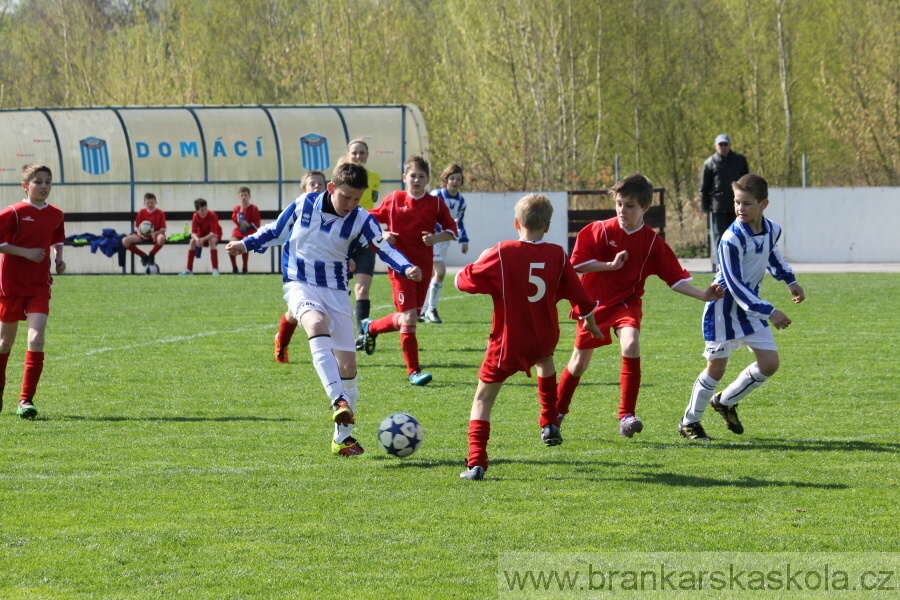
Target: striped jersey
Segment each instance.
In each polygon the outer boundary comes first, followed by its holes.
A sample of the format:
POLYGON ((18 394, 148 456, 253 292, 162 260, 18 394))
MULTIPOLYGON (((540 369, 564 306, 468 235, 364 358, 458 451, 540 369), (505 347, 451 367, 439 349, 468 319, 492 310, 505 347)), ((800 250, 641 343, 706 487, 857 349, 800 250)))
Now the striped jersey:
POLYGON ((777 244, 782 231, 777 223, 763 217, 761 233, 755 235, 749 226, 736 220, 723 235, 718 250, 718 261, 720 268, 714 280, 726 290, 724 298, 706 303, 703 318, 703 332, 705 341, 721 341, 737 339, 768 327, 767 320, 775 310, 774 306, 759 297, 759 288, 767 270, 775 279, 790 285, 796 282, 795 276, 777 244))
POLYGON ((282 262, 283 282, 299 282, 349 292, 349 259, 359 246, 372 246, 386 264, 403 276, 406 270, 412 266, 405 256, 383 240, 380 225, 365 209, 358 207, 343 217, 323 211, 326 200, 330 203, 328 191, 302 194, 282 212, 276 221, 271 222, 243 240, 246 250, 261 252, 272 246, 283 245, 282 262))
POLYGON ((457 225, 459 243, 469 243, 469 239, 464 224, 464 217, 466 209, 466 202, 462 194, 458 193, 454 196, 450 195, 446 188, 440 188, 433 191, 432 194, 438 196, 447 206, 453 219, 457 225))

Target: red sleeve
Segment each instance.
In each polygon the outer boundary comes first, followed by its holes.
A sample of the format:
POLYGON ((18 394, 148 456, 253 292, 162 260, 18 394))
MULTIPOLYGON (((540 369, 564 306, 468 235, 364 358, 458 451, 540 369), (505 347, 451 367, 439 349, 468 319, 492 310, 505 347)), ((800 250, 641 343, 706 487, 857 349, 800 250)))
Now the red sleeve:
POLYGON ((606 243, 606 234, 605 230, 600 222, 595 222, 586 226, 577 234, 574 248, 570 261, 572 265, 576 267, 591 262, 599 260, 600 255, 600 245, 606 243))
POLYGON ((379 204, 371 209, 366 210, 380 223, 384 225, 388 225, 388 220, 390 213, 390 209, 393 203, 395 192, 392 192, 385 196, 379 204))
POLYGON ((65 229, 64 214, 60 210, 60 222, 58 226, 54 232, 51 241, 51 246, 65 244, 65 229))
POLYGON ((141 223, 143 219, 141 218, 142 216, 143 209, 140 209, 137 213, 135 219, 134 228, 136 231, 139 230, 140 223, 141 223))
POLYGON ((683 268, 672 250, 664 240, 657 234, 649 263, 654 265, 654 273, 670 287, 681 281, 692 278, 689 272, 683 268))
POLYGON ((210 210, 208 214, 210 221, 210 232, 215 234, 217 237, 221 238, 223 234, 222 231, 217 214, 214 211, 210 210))
POLYGON ((466 265, 456 276, 456 287, 461 291, 473 294, 494 294, 498 292, 497 285, 501 279, 500 275, 499 244, 490 249, 474 263, 466 265))
MULTIPOLYGON (((238 216, 240 212, 240 205, 238 205, 233 208, 233 210, 231 214, 231 219, 235 224, 237 226, 239 225, 238 216)), ((246 218, 246 213, 245 215, 245 220, 246 218)))
POLYGON ((249 216, 246 216, 247 220, 256 228, 259 228, 261 224, 261 217, 259 209, 256 205, 250 204, 248 207, 249 216))
POLYGON ((458 230, 457 225, 450 212, 446 204, 439 197, 435 196, 438 206, 437 222, 441 227, 443 231, 452 231, 458 239, 458 230))
POLYGON ((14 209, 10 206, 0 212, 0 243, 5 243, 10 244, 16 232, 16 226, 17 220, 15 216, 14 209))
POLYGON ((200 236, 200 229, 199 227, 200 223, 200 219, 199 214, 195 212, 192 217, 191 224, 191 233, 200 236))
POLYGON ((155 229, 163 231, 167 229, 166 217, 165 213, 161 210, 157 209, 158 210, 154 213, 156 217, 155 229))
POLYGON ((559 286, 557 292, 557 300, 566 299, 571 303, 573 310, 570 316, 576 316, 581 318, 593 312, 600 303, 592 299, 589 294, 585 291, 578 275, 569 261, 566 259, 562 269, 559 286))

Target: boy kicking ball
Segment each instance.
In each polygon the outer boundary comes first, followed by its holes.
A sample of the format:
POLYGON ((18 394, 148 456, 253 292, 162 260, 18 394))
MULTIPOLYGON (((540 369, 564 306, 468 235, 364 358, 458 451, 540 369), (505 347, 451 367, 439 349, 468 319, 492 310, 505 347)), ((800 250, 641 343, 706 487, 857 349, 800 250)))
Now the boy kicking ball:
POLYGON ((734 183, 736 220, 723 235, 718 250, 718 263, 720 267, 714 282, 726 290, 723 298, 707 303, 703 316, 703 332, 706 343, 704 354, 708 361, 707 367, 695 381, 688 406, 678 428, 681 437, 697 441, 710 440, 700 422, 708 404, 723 417, 729 430, 736 434, 743 434, 744 428, 736 413, 738 403, 772 376, 779 369, 779 356, 769 322, 777 329, 787 328, 792 322, 785 314, 758 296, 760 285, 767 270, 777 279, 786 283, 795 303, 800 304, 806 297, 777 245, 781 232, 780 225, 762 216, 768 204, 768 188, 766 180, 758 175, 747 174, 734 183), (724 375, 731 352, 744 346, 749 347, 756 359, 721 393, 714 392, 724 375))

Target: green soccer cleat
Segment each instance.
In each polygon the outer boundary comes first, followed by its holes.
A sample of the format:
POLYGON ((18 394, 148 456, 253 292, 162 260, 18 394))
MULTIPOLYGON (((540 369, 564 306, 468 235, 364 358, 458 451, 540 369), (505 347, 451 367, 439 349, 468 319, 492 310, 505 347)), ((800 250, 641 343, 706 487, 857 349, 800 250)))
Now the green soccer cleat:
POLYGON ((415 371, 417 372, 412 373, 408 378, 411 384, 417 386, 422 386, 426 385, 432 381, 432 375, 428 373, 424 373, 420 371, 415 371))
POLYGON ((19 402, 17 411, 17 415, 24 419, 33 419, 37 416, 38 412, 31 399, 24 399, 19 402))
POLYGON ((376 336, 369 333, 369 328, 372 322, 372 319, 368 318, 362 320, 360 324, 362 331, 360 336, 364 338, 363 349, 367 355, 373 355, 376 348, 376 336))
POLYGON ((354 437, 347 437, 342 443, 338 443, 333 440, 332 439, 331 448, 333 454, 339 456, 345 456, 350 457, 364 454, 364 449, 354 437))

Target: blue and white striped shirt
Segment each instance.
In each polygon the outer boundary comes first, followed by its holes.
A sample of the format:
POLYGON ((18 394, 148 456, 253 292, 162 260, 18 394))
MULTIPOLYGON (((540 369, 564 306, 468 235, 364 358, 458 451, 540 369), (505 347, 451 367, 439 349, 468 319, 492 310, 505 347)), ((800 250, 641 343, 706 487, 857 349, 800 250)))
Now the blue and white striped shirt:
POLYGON ((703 318, 703 332, 705 341, 721 341, 737 339, 768 327, 767 320, 775 310, 774 306, 759 297, 759 287, 767 270, 775 278, 789 285, 797 281, 777 244, 782 230, 777 223, 763 218, 761 234, 754 234, 750 227, 736 220, 723 235, 718 250, 718 262, 720 268, 714 280, 726 290, 724 298, 706 303, 703 318))
MULTIPOLYGON (((432 194, 438 196, 447 206, 453 219, 457 223, 458 235, 457 239, 459 243, 469 243, 469 239, 464 224, 464 219, 466 207, 466 202, 463 196, 459 193, 455 196, 451 196, 446 188, 440 188, 433 191, 432 194)), ((441 231, 440 226, 435 229, 441 231)))
POLYGON ((358 207, 343 217, 327 213, 322 210, 327 192, 302 194, 281 213, 277 220, 264 226, 253 234, 242 239, 247 251, 263 252, 267 248, 283 244, 282 273, 284 282, 301 282, 317 286, 349 292, 349 259, 359 246, 371 245, 388 266, 404 276, 406 270, 412 266, 404 255, 383 240, 380 225, 365 209, 358 207))

